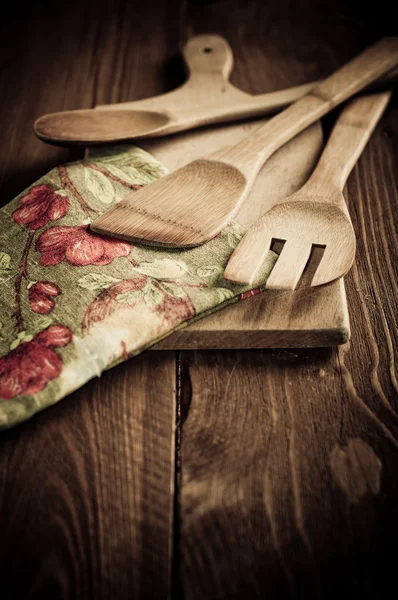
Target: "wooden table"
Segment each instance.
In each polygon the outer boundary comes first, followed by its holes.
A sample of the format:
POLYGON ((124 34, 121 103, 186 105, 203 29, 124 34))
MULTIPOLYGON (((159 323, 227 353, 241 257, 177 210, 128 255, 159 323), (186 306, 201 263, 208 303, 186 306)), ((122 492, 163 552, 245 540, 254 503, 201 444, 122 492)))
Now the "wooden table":
MULTIPOLYGON (((384 598, 383 585, 397 579, 388 562, 397 558, 398 509, 398 370, 396 357, 398 336, 397 188, 398 111, 395 99, 349 179, 348 196, 358 242, 357 261, 346 280, 353 336, 348 345, 333 349, 258 351, 149 352, 113 369, 29 422, 0 435, 0 590, 4 600, 32 598, 71 599, 136 599, 335 598, 346 591, 353 597, 384 598)), ((270 91, 322 78, 383 34, 393 32, 392 3, 380 2, 369 8, 359 0, 324 3, 308 0, 296 3, 285 0, 194 2, 180 0, 114 1, 73 1, 9 7, 9 14, 2 14, 0 73, 0 164, 1 202, 5 203, 56 164, 81 157, 81 151, 46 146, 32 135, 32 121, 42 113, 146 97, 172 89, 184 80, 178 56, 179 46, 192 33, 215 32, 228 37, 237 59, 232 82, 253 94, 270 91)))

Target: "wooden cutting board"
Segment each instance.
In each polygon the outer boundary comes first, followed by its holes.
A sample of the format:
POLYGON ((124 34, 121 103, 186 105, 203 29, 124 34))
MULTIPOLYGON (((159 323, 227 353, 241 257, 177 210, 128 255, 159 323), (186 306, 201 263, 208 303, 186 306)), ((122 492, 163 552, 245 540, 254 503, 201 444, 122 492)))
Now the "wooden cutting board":
MULTIPOLYGON (((343 279, 319 288, 304 288, 291 292, 268 290, 203 319, 169 336, 156 345, 153 349, 204 349, 301 347, 330 346, 347 342, 350 336, 349 321, 343 279)), ((251 193, 235 219, 246 229, 277 201, 297 190, 308 178, 315 165, 323 146, 321 125, 317 123, 292 140, 268 160, 260 173, 251 193)), ((263 118, 248 122, 201 129, 154 140, 142 141, 138 144, 152 154, 170 170, 174 170, 201 156, 209 154, 244 137, 267 120, 263 118)))

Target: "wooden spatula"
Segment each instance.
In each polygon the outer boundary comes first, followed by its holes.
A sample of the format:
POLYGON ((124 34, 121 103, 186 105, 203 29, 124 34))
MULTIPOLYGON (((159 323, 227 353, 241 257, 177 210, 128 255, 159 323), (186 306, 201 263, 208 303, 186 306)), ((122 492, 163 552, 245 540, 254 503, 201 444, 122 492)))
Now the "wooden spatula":
POLYGON ((136 192, 129 195, 93 222, 91 226, 94 231, 124 239, 160 246, 179 247, 196 246, 212 238, 230 221, 249 192, 260 169, 268 157, 289 140, 336 106, 398 65, 398 38, 384 38, 351 61, 322 83, 309 94, 286 109, 241 142, 226 148, 204 159, 197 160, 136 192))
POLYGON ((297 192, 273 206, 245 235, 229 260, 224 275, 226 279, 241 283, 256 284, 259 271, 273 241, 283 241, 284 245, 280 255, 266 283, 266 287, 272 289, 295 289, 309 259, 313 246, 325 247, 324 253, 312 279, 311 286, 324 284, 343 276, 351 267, 355 256, 356 240, 348 210, 343 195, 343 190, 348 177, 386 107, 391 96, 390 92, 355 98, 345 107, 334 128, 317 167, 305 185, 297 192))
POLYGON ((184 49, 183 54, 189 74, 188 80, 179 88, 168 93, 139 101, 101 106, 91 109, 66 111, 44 115, 34 122, 34 130, 38 137, 44 141, 63 145, 88 145, 120 142, 137 138, 152 138, 209 124, 229 121, 247 117, 259 116, 280 110, 301 97, 316 86, 318 82, 309 83, 281 91, 253 96, 233 86, 228 80, 233 67, 233 52, 225 39, 216 35, 202 35, 191 38, 184 49))

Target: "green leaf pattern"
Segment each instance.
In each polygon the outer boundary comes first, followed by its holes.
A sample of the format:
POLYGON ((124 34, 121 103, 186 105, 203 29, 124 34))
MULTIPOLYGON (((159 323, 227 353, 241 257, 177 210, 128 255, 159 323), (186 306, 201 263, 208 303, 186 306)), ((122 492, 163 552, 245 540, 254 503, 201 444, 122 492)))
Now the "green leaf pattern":
MULTIPOLYGON (((110 241, 90 233, 87 224, 121 197, 167 173, 166 169, 142 149, 126 145, 91 150, 87 160, 55 168, 29 188, 33 204, 40 201, 40 194, 52 194, 57 205, 49 214, 53 219, 42 225, 32 217, 33 228, 28 228, 25 222, 18 223, 12 216, 21 213, 20 195, 0 212, 0 285, 1 322, 0 327, 0 427, 8 427, 27 418, 64 397, 100 372, 125 359, 127 355, 134 356, 185 323, 226 304, 237 302, 248 288, 225 281, 222 275, 227 261, 243 234, 239 226, 231 222, 215 239, 199 247, 177 251, 155 249, 148 246, 131 245, 131 249, 119 241, 110 241), (28 352, 32 372, 32 379, 22 363, 28 352), (10 383, 10 372, 20 390, 17 395, 10 383), (61 199, 67 196, 67 204, 61 199)), ((275 259, 271 254, 263 273, 265 281, 275 259)))

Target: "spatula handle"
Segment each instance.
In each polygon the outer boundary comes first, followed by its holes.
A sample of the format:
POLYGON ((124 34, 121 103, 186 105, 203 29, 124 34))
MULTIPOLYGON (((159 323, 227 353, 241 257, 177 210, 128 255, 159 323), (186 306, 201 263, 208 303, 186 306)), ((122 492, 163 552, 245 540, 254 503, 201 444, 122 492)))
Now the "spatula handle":
POLYGON ((377 94, 367 95, 353 99, 343 110, 331 134, 325 149, 315 170, 306 184, 301 191, 306 195, 306 189, 311 188, 311 196, 323 198, 326 202, 333 198, 341 198, 341 194, 335 194, 343 191, 347 179, 381 117, 391 97, 391 91, 377 94))
POLYGON ((284 144, 335 107, 398 65, 398 37, 391 37, 382 39, 352 60, 325 80, 307 95, 277 115, 253 134, 237 144, 220 151, 213 155, 213 159, 222 161, 237 167, 249 180, 255 177, 266 159, 284 144))

